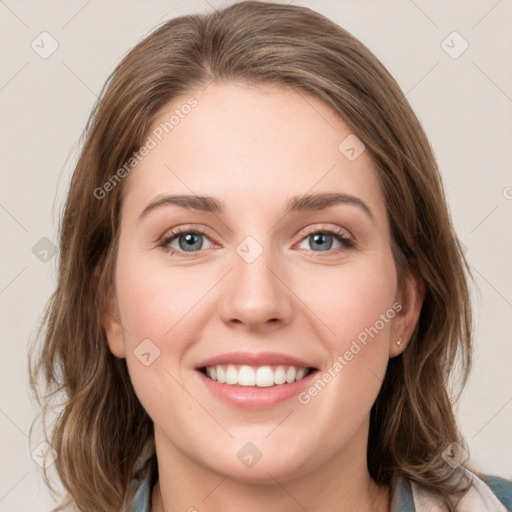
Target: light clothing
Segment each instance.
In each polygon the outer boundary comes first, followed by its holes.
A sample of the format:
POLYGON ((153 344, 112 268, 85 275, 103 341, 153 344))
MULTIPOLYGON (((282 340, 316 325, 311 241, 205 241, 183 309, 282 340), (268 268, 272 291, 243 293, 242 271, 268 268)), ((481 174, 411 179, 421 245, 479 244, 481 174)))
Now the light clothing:
MULTIPOLYGON (((493 476, 487 477, 483 480, 463 467, 466 473, 471 480, 471 486, 457 506, 457 512, 512 512, 512 482, 493 476)), ((406 479, 402 479, 394 489, 391 510, 395 512, 446 512, 437 496, 421 488, 416 484, 406 479)), ((143 480, 134 480, 137 490, 132 506, 131 512, 150 512, 150 502, 151 494, 149 476, 143 480)))

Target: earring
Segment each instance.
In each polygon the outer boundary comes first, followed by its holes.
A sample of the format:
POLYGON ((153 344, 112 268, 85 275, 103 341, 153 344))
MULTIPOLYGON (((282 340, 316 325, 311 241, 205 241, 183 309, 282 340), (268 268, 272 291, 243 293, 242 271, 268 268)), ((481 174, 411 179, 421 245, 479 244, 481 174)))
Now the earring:
POLYGON ((403 337, 401 336, 399 340, 396 342, 398 344, 396 345, 403 346, 402 339, 403 337))

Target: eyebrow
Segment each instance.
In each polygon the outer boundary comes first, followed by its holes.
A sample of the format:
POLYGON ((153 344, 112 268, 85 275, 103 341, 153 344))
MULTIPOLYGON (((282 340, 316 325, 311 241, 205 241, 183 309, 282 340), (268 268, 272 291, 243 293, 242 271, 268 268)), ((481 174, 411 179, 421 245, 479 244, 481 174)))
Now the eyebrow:
MULTIPOLYGON (((360 208, 373 220, 373 215, 366 203, 356 196, 342 193, 320 193, 292 197, 289 201, 285 210, 285 214, 312 211, 320 211, 339 204, 347 204, 356 206, 360 208)), ((215 198, 209 196, 189 195, 167 195, 163 196, 158 196, 144 208, 139 217, 139 222, 152 211, 170 205, 177 206, 184 209, 200 211, 217 214, 222 214, 225 210, 225 204, 221 201, 215 198)))

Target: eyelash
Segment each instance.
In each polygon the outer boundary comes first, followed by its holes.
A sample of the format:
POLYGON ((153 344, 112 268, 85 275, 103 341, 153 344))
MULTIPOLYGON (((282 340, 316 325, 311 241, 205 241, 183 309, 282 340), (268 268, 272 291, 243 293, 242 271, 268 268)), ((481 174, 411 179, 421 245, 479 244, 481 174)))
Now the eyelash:
MULTIPOLYGON (((187 228, 185 225, 185 227, 173 229, 165 235, 158 245, 165 251, 172 255, 178 254, 185 257, 192 257, 195 253, 203 251, 192 251, 188 252, 170 248, 168 244, 180 235, 183 234, 189 234, 202 235, 209 238, 206 232, 200 230, 187 228)), ((324 251, 311 251, 317 253, 322 257, 322 252, 328 253, 325 256, 342 253, 342 252, 355 247, 355 242, 351 239, 347 237, 341 229, 335 230, 324 229, 326 230, 315 228, 317 229, 312 229, 299 241, 301 242, 311 235, 320 233, 323 234, 331 235, 340 242, 343 246, 337 249, 324 251)))

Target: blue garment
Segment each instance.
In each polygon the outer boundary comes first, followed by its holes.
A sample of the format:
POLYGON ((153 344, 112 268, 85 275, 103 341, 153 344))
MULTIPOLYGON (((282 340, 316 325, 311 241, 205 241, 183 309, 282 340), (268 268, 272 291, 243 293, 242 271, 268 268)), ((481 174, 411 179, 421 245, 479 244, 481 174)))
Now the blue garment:
MULTIPOLYGON (((485 477, 483 481, 471 473, 466 470, 468 474, 478 482, 478 486, 484 486, 475 492, 478 499, 482 499, 482 504, 486 508, 481 508, 482 512, 495 511, 512 511, 512 482, 498 477, 492 476, 485 477)), ((393 492, 392 508, 392 512, 420 512, 430 510, 430 506, 425 506, 425 503, 419 503, 420 500, 415 499, 416 494, 415 490, 408 480, 402 478, 396 486, 393 492)), ((151 492, 148 475, 145 479, 133 481, 137 488, 136 494, 133 502, 131 512, 150 512, 150 504, 151 492)), ((464 506, 459 512, 464 512, 464 506)), ((475 504, 475 499, 470 503, 475 504)))
POLYGON ((135 480, 134 483, 137 489, 134 499, 132 503, 132 512, 150 512, 150 504, 151 500, 150 485, 149 481, 150 475, 148 471, 147 477, 143 480, 135 480))

